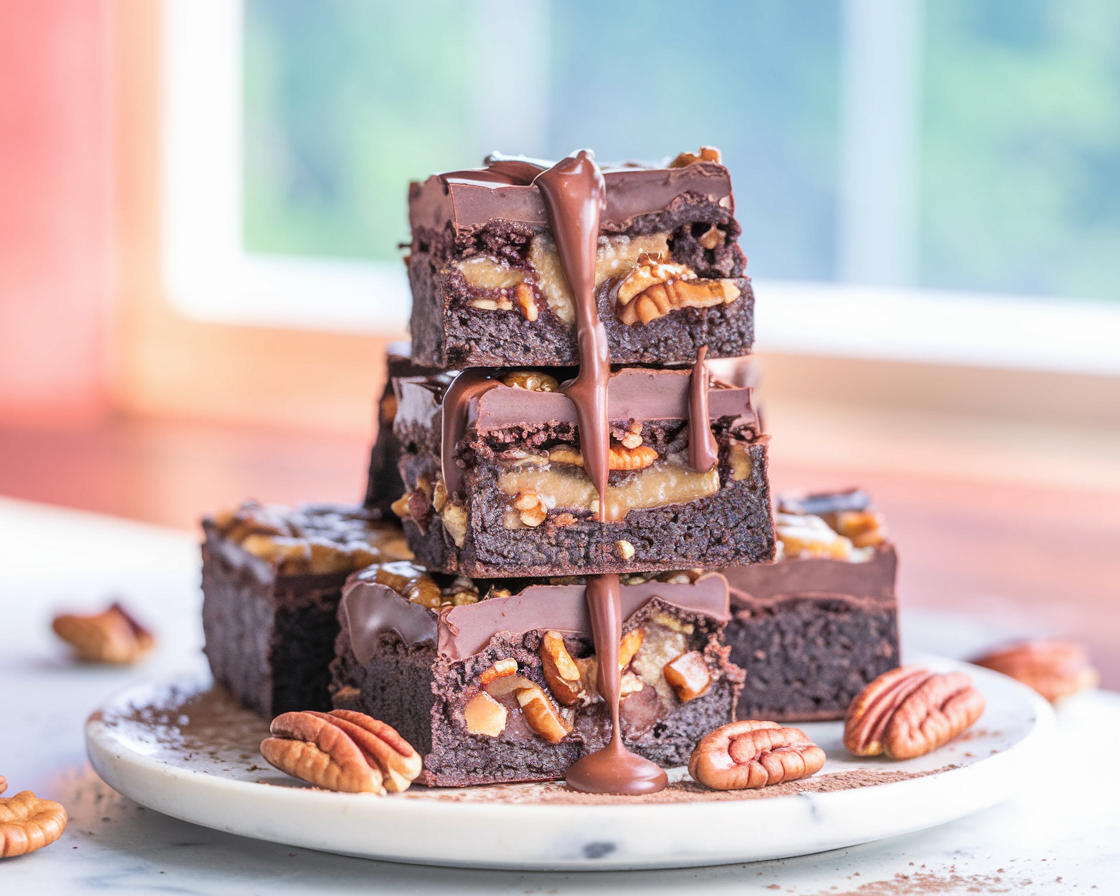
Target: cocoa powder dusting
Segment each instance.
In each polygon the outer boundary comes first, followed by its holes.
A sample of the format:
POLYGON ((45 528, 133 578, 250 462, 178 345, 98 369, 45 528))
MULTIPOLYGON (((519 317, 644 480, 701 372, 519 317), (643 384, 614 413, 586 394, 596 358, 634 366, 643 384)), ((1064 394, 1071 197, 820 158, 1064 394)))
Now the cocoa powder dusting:
POLYGON ((826 889, 812 894, 804 893, 799 896, 924 896, 928 894, 943 894, 974 893, 991 894, 1025 892, 1032 882, 1028 879, 1014 879, 997 874, 960 875, 954 869, 942 873, 931 871, 920 871, 907 874, 898 873, 889 879, 866 883, 849 890, 826 889))
POLYGON ((955 767, 951 765, 927 772, 882 771, 874 769, 861 769, 826 774, 758 789, 734 791, 715 791, 690 780, 682 780, 671 783, 659 793, 631 796, 576 792, 561 782, 493 785, 452 791, 414 787, 404 794, 403 798, 458 802, 499 802, 515 804, 590 805, 619 804, 664 804, 764 799, 798 794, 835 792, 918 778, 947 771, 955 767))

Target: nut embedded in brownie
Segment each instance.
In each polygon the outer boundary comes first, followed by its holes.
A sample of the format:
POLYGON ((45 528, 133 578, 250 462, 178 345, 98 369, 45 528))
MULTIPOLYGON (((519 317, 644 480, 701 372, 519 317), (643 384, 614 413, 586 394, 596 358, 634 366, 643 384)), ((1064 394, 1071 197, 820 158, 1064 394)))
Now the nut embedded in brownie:
POLYGON ((242 703, 268 718, 287 711, 330 708, 328 667, 334 655, 334 642, 338 632, 337 609, 343 583, 350 573, 378 561, 406 559, 411 556, 398 525, 376 521, 376 514, 360 508, 310 503, 293 508, 266 506, 250 501, 233 510, 203 521, 203 623, 208 660, 215 679, 225 684, 242 703))
POLYGON ((724 633, 734 661, 745 669, 748 679, 738 705, 738 717, 783 720, 821 720, 842 718, 851 700, 873 679, 899 664, 899 652, 895 587, 897 555, 888 540, 882 515, 873 509, 865 492, 851 491, 779 496, 775 524, 780 556, 773 564, 721 569, 730 583, 733 617, 724 633))
MULTIPOLYGON (((561 778, 578 758, 605 745, 611 724, 597 685, 597 670, 583 579, 479 581, 427 573, 410 563, 388 563, 364 569, 349 580, 339 609, 340 627, 331 685, 335 708, 358 710, 390 724, 425 757, 419 784, 450 786, 561 778)), ((742 677, 718 639, 728 612, 726 581, 721 576, 694 572, 626 576, 620 591, 624 621, 618 661, 622 671, 621 725, 626 746, 664 766, 684 764, 701 736, 731 719, 742 677)))
POLYGON ((406 495, 393 507, 402 517, 409 542, 420 561, 431 569, 480 577, 609 573, 754 563, 769 560, 775 551, 766 470, 767 436, 761 434, 748 389, 713 380, 707 389, 691 389, 702 368, 692 371, 626 368, 611 375, 608 390, 610 441, 605 521, 597 518, 600 498, 585 470, 574 403, 557 389, 570 371, 465 371, 449 384, 446 378, 397 379, 398 407, 395 430, 401 446, 406 495), (702 441, 713 440, 709 466, 693 457, 692 432, 702 441))
MULTIPOLYGON (((438 368, 533 365, 562 366, 578 363, 574 301, 560 263, 545 204, 535 180, 549 164, 521 158, 490 157, 483 168, 438 174, 410 188, 411 249, 407 261, 414 302, 411 323, 414 360, 438 368)), ((601 216, 595 276, 596 299, 613 364, 689 365, 704 344, 713 358, 746 355, 753 342, 753 294, 738 236, 729 174, 714 149, 706 148, 698 154, 683 153, 668 165, 604 167, 606 202, 601 216)))

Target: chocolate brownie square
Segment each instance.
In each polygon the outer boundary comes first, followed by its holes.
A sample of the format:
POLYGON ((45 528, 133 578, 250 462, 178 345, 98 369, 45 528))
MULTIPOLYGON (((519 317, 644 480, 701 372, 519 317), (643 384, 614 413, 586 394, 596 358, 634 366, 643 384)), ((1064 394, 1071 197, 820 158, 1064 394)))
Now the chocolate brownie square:
MULTIPOLYGON (((491 157, 482 168, 438 174, 410 187, 409 204, 412 241, 407 262, 413 297, 411 327, 413 360, 439 369, 490 366, 568 366, 578 363, 574 305, 536 178, 551 164, 528 159, 491 157)), ((688 365, 705 344, 711 358, 747 355, 752 347, 754 298, 739 237, 729 174, 713 149, 653 165, 604 166, 605 204, 600 219, 595 279, 597 310, 605 327, 611 364, 688 365)))
POLYGON ((698 403, 690 393, 697 372, 624 367, 610 377, 607 403, 611 440, 605 520, 600 520, 600 498, 584 470, 574 403, 558 389, 572 371, 467 371, 457 376, 397 379, 398 406, 395 429, 401 448, 401 468, 408 495, 398 504, 407 538, 420 563, 434 570, 477 577, 621 573, 768 562, 775 552, 767 477, 767 442, 751 404, 751 389, 712 380, 698 403), (694 427, 699 439, 713 439, 712 463, 706 470, 694 467, 690 443, 694 427))
POLYGON ((778 559, 772 564, 722 569, 731 587, 732 618, 725 635, 733 660, 746 671, 747 680, 738 705, 738 717, 783 721, 842 719, 851 700, 874 678, 900 664, 895 587, 897 560, 895 548, 888 542, 881 514, 873 511, 865 492, 850 491, 780 497, 774 526, 780 546, 778 559))
POLYGON ((350 573, 374 562, 411 557, 397 524, 376 521, 375 514, 361 508, 308 503, 294 508, 261 505, 248 500, 237 509, 203 521, 205 541, 202 547, 203 622, 206 654, 215 680, 224 683, 243 704, 268 718, 287 711, 329 708, 329 668, 338 631, 337 610, 343 584, 350 573))
MULTIPOLYGON (((424 768, 419 784, 453 786, 562 778, 575 760, 604 746, 610 735, 610 717, 598 690, 590 620, 582 579, 559 581, 477 581, 430 574, 407 562, 370 567, 350 578, 339 610, 340 628, 331 684, 335 708, 358 709, 392 725, 423 755, 424 768)), ((626 577, 620 591, 624 627, 619 659, 622 667, 621 733, 628 748, 665 767, 684 764, 701 736, 732 719, 742 675, 719 640, 728 612, 726 580, 715 574, 675 573, 670 575, 626 577)))

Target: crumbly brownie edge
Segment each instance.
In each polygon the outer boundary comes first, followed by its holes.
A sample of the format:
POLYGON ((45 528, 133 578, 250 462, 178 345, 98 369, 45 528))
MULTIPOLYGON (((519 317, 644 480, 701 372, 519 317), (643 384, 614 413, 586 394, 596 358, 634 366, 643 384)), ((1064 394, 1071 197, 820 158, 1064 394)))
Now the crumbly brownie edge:
POLYGON ((737 717, 781 721, 842 719, 851 700, 874 678, 899 664, 897 610, 893 603, 850 600, 838 595, 792 596, 773 602, 768 612, 740 611, 732 618, 723 635, 731 650, 731 660, 745 670, 746 682, 738 703, 737 717))

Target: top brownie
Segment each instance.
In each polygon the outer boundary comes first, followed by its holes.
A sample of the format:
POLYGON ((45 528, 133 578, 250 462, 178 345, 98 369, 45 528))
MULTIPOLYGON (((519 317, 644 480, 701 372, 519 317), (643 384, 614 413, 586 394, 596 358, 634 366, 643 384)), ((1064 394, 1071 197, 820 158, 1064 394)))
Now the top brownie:
MULTIPOLYGON (((410 187, 411 250, 407 262, 413 297, 411 325, 413 362, 439 368, 536 365, 567 366, 578 364, 574 303, 559 262, 544 200, 533 179, 549 166, 529 159, 489 158, 484 168, 438 174, 410 187)), ((607 196, 600 220, 596 297, 612 364, 692 365, 701 346, 707 345, 709 359, 749 354, 753 340, 753 291, 745 274, 746 258, 737 244, 739 233, 728 170, 720 164, 718 151, 705 148, 698 154, 685 153, 667 165, 649 167, 633 164, 603 168, 607 196)))

